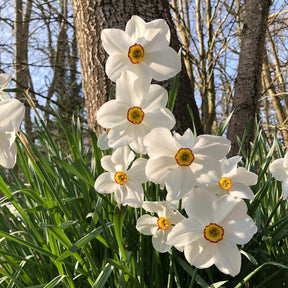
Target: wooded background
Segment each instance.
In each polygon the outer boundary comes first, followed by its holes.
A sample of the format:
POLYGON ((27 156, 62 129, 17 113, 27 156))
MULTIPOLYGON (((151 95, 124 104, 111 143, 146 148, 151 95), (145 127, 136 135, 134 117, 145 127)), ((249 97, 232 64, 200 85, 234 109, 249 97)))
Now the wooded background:
MULTIPOLYGON (((92 0, 87 1, 75 0, 28 0, 0 1, 0 72, 13 75, 13 79, 10 88, 28 89, 43 117, 51 129, 57 135, 57 128, 53 120, 55 108, 69 121, 72 115, 80 116, 98 135, 101 131, 95 120, 96 111, 108 99, 114 84, 106 77, 104 69, 107 57, 101 45, 100 35, 103 28, 116 28, 125 29, 125 25, 132 15, 137 14, 147 21, 159 18, 165 19, 171 29, 171 46, 178 51, 182 47, 183 68, 180 77, 179 89, 174 112, 177 120, 176 129, 181 132, 188 127, 193 127, 187 105, 191 108, 197 133, 215 134, 234 109, 227 131, 227 136, 232 142, 231 155, 238 153, 237 136, 241 140, 248 123, 250 124, 243 150, 249 149, 254 136, 254 124, 256 120, 261 122, 272 142, 277 127, 277 137, 282 140, 285 147, 288 143, 287 116, 288 111, 287 74, 287 44, 288 4, 286 0, 271 1, 267 0, 172 0, 138 1, 112 0, 108 1, 92 0)), ((26 104, 25 131, 33 140, 34 116, 26 104)), ((18 93, 14 96, 24 100, 22 95, 18 93)), ((169 81, 162 84, 169 89, 169 81)))

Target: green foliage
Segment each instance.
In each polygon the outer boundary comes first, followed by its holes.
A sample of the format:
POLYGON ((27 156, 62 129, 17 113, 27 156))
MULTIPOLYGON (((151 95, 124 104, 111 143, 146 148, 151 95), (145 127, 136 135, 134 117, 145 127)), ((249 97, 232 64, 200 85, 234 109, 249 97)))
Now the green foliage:
MULTIPOLYGON (((117 206, 111 195, 101 195, 96 193, 93 186, 97 176, 103 172, 100 163, 102 153, 97 147, 97 139, 93 132, 84 130, 78 120, 74 119, 70 127, 57 114, 59 126, 66 140, 65 149, 51 137, 46 125, 40 120, 36 123, 37 143, 18 141, 18 160, 16 168, 8 171, 0 168, 1 209, 0 214, 0 287, 34 288, 55 287, 142 287, 256 287, 287 287, 288 251, 287 237, 288 229, 287 201, 281 201, 281 184, 274 180, 268 170, 268 166, 275 158, 282 157, 284 153, 277 138, 269 140, 257 122, 256 139, 248 156, 245 150, 243 164, 249 170, 259 175, 258 184, 252 187, 256 200, 248 202, 249 212, 257 224, 258 232, 248 244, 241 248, 243 256, 241 273, 234 278, 221 273, 214 267, 203 270, 199 270, 187 263, 182 253, 173 248, 169 253, 161 254, 153 249, 150 237, 142 235, 135 228, 137 219, 141 216, 143 210, 117 206)), ((145 188, 146 198, 150 200, 163 199, 162 191, 154 183, 146 183, 145 188)), ((224 129, 220 129, 220 134, 224 133, 224 129)))

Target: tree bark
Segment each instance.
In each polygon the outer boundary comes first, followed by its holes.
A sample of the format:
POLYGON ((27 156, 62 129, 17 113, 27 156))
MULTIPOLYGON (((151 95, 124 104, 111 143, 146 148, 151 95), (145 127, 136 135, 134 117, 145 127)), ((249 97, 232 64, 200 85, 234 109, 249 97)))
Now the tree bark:
POLYGON ((272 79, 269 69, 269 64, 267 52, 266 50, 264 54, 263 69, 263 81, 265 89, 270 97, 275 110, 278 122, 278 128, 279 128, 282 135, 283 140, 286 146, 287 148, 288 146, 288 133, 287 120, 286 107, 281 104, 281 96, 283 95, 277 95, 276 88, 272 79))
MULTIPOLYGON (((28 64, 28 47, 29 27, 32 9, 32 0, 28 0, 26 3, 26 9, 24 14, 23 9, 23 5, 22 0, 15 0, 15 22, 14 26, 15 38, 15 62, 14 66, 15 74, 16 88, 24 90, 28 89, 28 85, 30 74, 28 64)), ((24 122, 25 130, 30 139, 33 140, 31 115, 30 114, 31 108, 28 103, 25 99, 22 93, 16 93, 15 97, 25 103, 25 111, 24 122)))
MULTIPOLYGON (((85 96, 85 103, 87 111, 88 124, 98 135, 102 132, 102 128, 96 123, 96 114, 98 110, 109 98, 111 90, 114 86, 112 82, 108 79, 105 73, 105 64, 107 59, 107 55, 104 50, 100 39, 101 31, 105 28, 118 28, 124 30, 127 22, 133 14, 141 17, 146 21, 150 21, 159 18, 165 19, 170 27, 171 31, 171 45, 177 52, 180 46, 170 12, 169 0, 157 0, 153 1, 139 0, 135 1, 117 0, 106 1, 96 0, 89 0, 85 1, 77 0, 72 0, 74 19, 75 23, 77 40, 80 58, 82 77, 82 83, 85 96)), ((195 126, 198 134, 201 134, 202 128, 200 121, 199 112, 191 89, 191 85, 184 65, 182 65, 182 69, 179 88, 177 98, 174 109, 174 114, 177 121, 176 130, 181 133, 189 127, 192 128, 192 122, 187 107, 188 103, 193 112, 195 126)))
POLYGON ((250 119, 251 123, 244 140, 243 148, 245 152, 250 151, 250 142, 253 142, 254 138, 255 115, 257 114, 257 103, 262 91, 261 84, 261 74, 263 59, 263 55, 265 47, 265 39, 267 24, 269 9, 272 1, 267 0, 246 0, 245 7, 245 17, 241 40, 241 46, 237 78, 235 84, 235 91, 233 105, 234 112, 229 124, 227 136, 231 141, 231 145, 230 156, 238 154, 239 148, 237 141, 237 136, 242 140, 248 122, 250 119))

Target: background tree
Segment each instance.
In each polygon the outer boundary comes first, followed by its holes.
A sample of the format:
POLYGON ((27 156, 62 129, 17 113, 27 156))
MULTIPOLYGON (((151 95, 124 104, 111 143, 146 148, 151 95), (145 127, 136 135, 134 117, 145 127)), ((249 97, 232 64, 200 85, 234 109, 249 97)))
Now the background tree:
MULTIPOLYGON (((16 0, 14 1, 0 1, 0 26, 2 32, 0 36, 0 63, 1 73, 7 73, 13 76, 12 82, 10 88, 14 85, 23 90, 29 88, 29 93, 34 99, 38 108, 42 112, 43 118, 52 125, 51 129, 56 131, 57 127, 53 124, 55 116, 53 110, 57 109, 70 123, 72 115, 83 115, 84 111, 84 103, 82 93, 80 75, 80 68, 77 50, 77 45, 73 23, 72 12, 72 6, 68 0, 55 0, 49 1, 27 0, 16 0)), ((33 140, 33 123, 30 116, 30 106, 26 106, 25 128, 26 132, 33 140)), ((21 93, 17 93, 16 97, 26 101, 21 93)))
MULTIPOLYGON (((91 31, 97 26, 97 30, 90 38, 84 35, 88 46, 93 46, 91 59, 87 56, 87 63, 96 61, 95 67, 85 76, 88 83, 90 77, 94 83, 86 89, 91 95, 86 111, 83 108, 84 102, 82 97, 80 67, 78 56, 71 1, 65 0, 19 0, 18 5, 22 4, 22 9, 15 9, 15 1, 0 0, 0 61, 1 73, 13 74, 14 82, 18 76, 17 84, 24 89, 28 87, 46 121, 50 122, 52 129, 58 129, 54 125, 54 108, 58 109, 62 115, 66 115, 69 121, 70 115, 79 113, 86 118, 85 112, 92 111, 89 115, 95 113, 102 102, 95 99, 97 91, 103 91, 101 85, 107 90, 98 97, 108 99, 111 88, 108 80, 103 80, 105 55, 101 45, 96 43, 102 29, 109 26, 124 29, 126 22, 132 14, 138 14, 148 21, 157 18, 166 18, 173 31, 172 44, 176 51, 180 47, 177 38, 174 42, 176 35, 170 15, 172 14, 182 46, 182 54, 189 79, 185 72, 181 75, 186 84, 181 84, 175 109, 179 123, 188 121, 187 125, 191 125, 190 115, 176 112, 186 108, 188 102, 193 101, 188 105, 194 108, 196 117, 200 112, 200 120, 196 126, 201 131, 202 125, 205 133, 215 134, 232 110, 232 101, 234 95, 241 43, 243 34, 245 10, 244 1, 238 0, 170 0, 170 8, 167 0, 155 1, 144 5, 141 1, 137 4, 123 2, 91 1, 90 6, 85 6, 79 17, 88 9, 91 25, 91 31), (27 32, 26 49, 23 41, 24 33, 16 33, 16 25, 18 30, 25 26, 27 32), (27 49, 27 59, 16 61, 15 55, 23 55, 27 49), (181 88, 190 92, 188 98, 183 98, 181 88), (21 77, 28 79, 21 83, 21 77), (18 22, 13 15, 19 17, 18 22), (99 90, 95 88, 97 81, 99 90), (103 83, 98 82, 101 77, 103 83)), ((287 16, 288 4, 283 0, 273 1, 268 18, 266 40, 267 65, 262 69, 266 71, 266 81, 262 73, 263 88, 256 102, 258 116, 272 140, 276 124, 279 132, 278 136, 282 140, 287 126, 287 78, 287 16), (282 111, 282 120, 276 115, 275 100, 282 111), (268 83, 268 77, 272 82, 268 83)))
POLYGON ((233 102, 233 109, 235 110, 229 124, 227 136, 232 142, 230 153, 232 155, 237 155, 239 148, 237 138, 238 136, 241 141, 248 123, 250 120, 250 125, 243 143, 243 151, 250 150, 250 142, 254 142, 254 133, 255 117, 258 111, 258 101, 262 92, 261 79, 261 75, 265 45, 265 40, 269 10, 270 8, 271 2, 266 0, 246 0, 244 10, 245 8, 245 18, 241 38, 241 47, 237 78, 235 84, 235 92, 233 102))
MULTIPOLYGON (((166 20, 171 30, 171 45, 177 52, 180 46, 171 16, 168 1, 162 0, 148 2, 143 0, 135 1, 100 1, 92 0, 88 1, 72 0, 77 39, 80 57, 82 76, 82 82, 85 95, 85 100, 87 111, 88 124, 98 135, 103 129, 98 126, 95 120, 97 111, 109 97, 113 85, 107 77, 105 73, 105 63, 108 55, 103 50, 100 38, 101 32, 104 28, 116 28, 125 29, 126 22, 135 14, 141 17, 146 21, 150 21, 157 18, 162 18, 166 20)), ((174 109, 174 114, 177 121, 176 127, 179 132, 182 132, 193 125, 187 108, 188 104, 192 110, 196 129, 198 134, 202 132, 199 114, 194 97, 192 88, 184 65, 181 73, 180 82, 177 98, 174 109)))
MULTIPOLYGON (((15 42, 15 59, 14 64, 15 76, 16 88, 23 89, 27 89, 29 80, 31 78, 28 63, 28 49, 29 29, 31 17, 32 7, 32 0, 27 0, 25 12, 22 0, 15 0, 15 20, 14 24, 15 42)), ((24 98, 24 102, 28 105, 26 105, 24 122, 26 133, 29 135, 30 139, 33 139, 32 134, 32 123, 30 113, 31 108, 28 104, 24 98)), ((20 93, 16 93, 16 98, 23 100, 23 95, 20 93)))

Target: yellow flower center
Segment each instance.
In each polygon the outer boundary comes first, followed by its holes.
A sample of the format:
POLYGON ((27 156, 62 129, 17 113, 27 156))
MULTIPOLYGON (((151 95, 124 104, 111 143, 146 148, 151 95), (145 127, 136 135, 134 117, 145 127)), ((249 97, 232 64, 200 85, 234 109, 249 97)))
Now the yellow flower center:
POLYGON ((168 219, 164 217, 160 217, 159 219, 158 217, 157 223, 159 228, 163 230, 165 230, 170 227, 169 221, 168 219))
POLYGON ((135 106, 129 109, 128 108, 127 117, 128 121, 132 123, 133 124, 139 124, 143 121, 144 115, 144 114, 143 110, 139 107, 138 107, 135 106))
POLYGON ((128 56, 132 64, 138 64, 143 61, 144 55, 144 49, 141 45, 136 43, 136 44, 133 45, 129 47, 128 56))
POLYGON ((222 240, 223 238, 224 233, 224 229, 220 226, 215 223, 211 223, 205 227, 204 231, 204 235, 205 239, 209 241, 209 242, 216 243, 222 240))
POLYGON ((116 172, 114 176, 114 179, 116 183, 121 185, 125 184, 127 180, 127 176, 125 172, 116 172))
POLYGON ((228 190, 232 187, 232 183, 230 178, 224 177, 222 177, 219 182, 219 184, 220 188, 224 190, 228 190))
POLYGON ((180 148, 175 156, 176 162, 177 162, 179 166, 190 166, 194 159, 194 156, 191 149, 187 148, 180 148))

